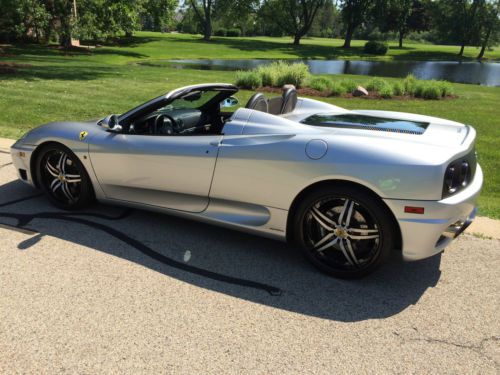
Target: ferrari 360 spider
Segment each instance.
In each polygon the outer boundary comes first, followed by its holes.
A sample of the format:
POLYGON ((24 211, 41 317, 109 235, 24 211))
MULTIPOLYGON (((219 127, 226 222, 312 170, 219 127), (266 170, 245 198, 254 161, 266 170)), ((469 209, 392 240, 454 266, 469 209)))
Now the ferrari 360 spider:
POLYGON ((397 112, 350 110, 307 98, 298 98, 294 87, 285 87, 281 96, 267 97, 262 93, 256 93, 243 108, 234 109, 238 104, 236 87, 229 84, 202 84, 177 89, 119 115, 111 115, 98 121, 49 123, 29 131, 11 149, 12 159, 20 179, 43 191, 51 202, 62 209, 79 209, 98 201, 160 211, 245 231, 289 242, 300 248, 311 262, 321 270, 337 277, 358 277, 369 273, 382 264, 393 249, 401 249, 404 260, 419 260, 439 253, 470 224, 475 215, 475 203, 483 182, 483 174, 476 160, 475 145, 476 131, 470 126, 434 117, 397 112))

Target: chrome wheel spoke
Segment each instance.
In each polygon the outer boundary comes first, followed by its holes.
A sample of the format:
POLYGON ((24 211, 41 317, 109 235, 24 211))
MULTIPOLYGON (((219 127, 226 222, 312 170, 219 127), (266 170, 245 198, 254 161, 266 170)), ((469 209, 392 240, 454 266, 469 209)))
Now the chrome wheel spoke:
POLYGON ((337 236, 336 238, 317 249, 314 251, 319 252, 321 252, 326 249, 336 244, 339 240, 339 239, 337 236))
POLYGON ((361 233, 359 234, 365 235, 378 233, 378 229, 371 229, 353 228, 349 228, 346 230, 350 233, 351 232, 361 233))
POLYGON ((348 239, 346 239, 347 249, 350 255, 352 260, 353 260, 356 265, 359 265, 359 262, 356 256, 352 247, 351 241, 348 239))
POLYGON ((355 265, 353 261, 348 254, 344 245, 343 241, 341 239, 340 241, 340 246, 341 250, 344 255, 344 256, 349 263, 349 264, 353 266, 355 265))
POLYGON ((316 243, 314 244, 314 248, 316 249, 320 247, 322 245, 327 241, 331 239, 334 235, 334 233, 330 233, 326 235, 320 240, 316 243))
POLYGON ((348 236, 350 239, 359 240, 366 240, 379 238, 379 235, 377 230, 377 234, 369 234, 353 235, 349 233, 348 236))
POLYGON ((60 158, 58 162, 58 167, 60 172, 65 173, 65 167, 67 156, 66 154, 62 152, 60 158))
POLYGON ((47 159, 46 165, 46 169, 48 173, 52 176, 57 178, 59 176, 59 172, 56 167, 52 166, 47 159))
POLYGON ((335 226, 336 226, 336 223, 325 215, 317 208, 313 206, 310 212, 312 216, 321 226, 329 231, 333 231, 335 226))
POLYGON ((62 182, 60 180, 56 179, 54 179, 51 184, 50 187, 51 191, 55 193, 60 186, 61 188, 62 182))
MULTIPOLYGON (((343 207, 339 216, 338 223, 340 225, 342 225, 342 222, 347 210, 348 210, 349 202, 350 202, 349 199, 345 199, 345 201, 343 207)), ((350 221, 350 218, 349 219, 350 221)))
POLYGON ((348 208, 347 216, 345 222, 345 227, 348 227, 350 224, 351 218, 353 213, 354 205, 354 201, 351 201, 349 205, 349 210, 348 208))
POLYGON ((81 176, 77 174, 66 174, 65 177, 67 183, 77 183, 81 182, 81 176))
POLYGON ((69 189, 69 186, 65 183, 63 183, 62 186, 62 190, 67 199, 71 202, 75 201, 75 199, 73 195, 71 193, 69 189))

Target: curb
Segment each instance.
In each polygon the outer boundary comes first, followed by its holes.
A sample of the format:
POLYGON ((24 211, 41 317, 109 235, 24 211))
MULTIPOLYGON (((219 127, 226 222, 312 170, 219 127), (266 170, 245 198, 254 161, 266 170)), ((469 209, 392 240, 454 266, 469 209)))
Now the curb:
POLYGON ((10 154, 10 148, 15 142, 15 140, 8 139, 6 138, 0 138, 0 150, 4 151, 5 152, 9 152, 10 154))

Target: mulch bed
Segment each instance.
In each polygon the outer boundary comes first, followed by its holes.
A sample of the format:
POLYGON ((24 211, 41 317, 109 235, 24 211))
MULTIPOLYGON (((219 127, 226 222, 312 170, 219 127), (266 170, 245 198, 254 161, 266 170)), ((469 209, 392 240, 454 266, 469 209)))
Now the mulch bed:
MULTIPOLYGON (((409 95, 393 96, 390 98, 385 98, 381 96, 378 92, 369 91, 369 94, 366 96, 355 96, 350 93, 339 95, 338 96, 328 95, 327 93, 310 88, 298 88, 297 92, 299 96, 325 97, 340 98, 346 98, 351 99, 355 98, 360 99, 368 99, 366 100, 374 99, 378 100, 382 99, 393 100, 426 100, 428 99, 419 98, 409 95)), ((282 93, 282 88, 266 86, 256 89, 256 91, 266 93, 271 93, 281 95, 282 93)), ((459 97, 455 95, 451 95, 438 100, 444 100, 455 99, 459 97)))

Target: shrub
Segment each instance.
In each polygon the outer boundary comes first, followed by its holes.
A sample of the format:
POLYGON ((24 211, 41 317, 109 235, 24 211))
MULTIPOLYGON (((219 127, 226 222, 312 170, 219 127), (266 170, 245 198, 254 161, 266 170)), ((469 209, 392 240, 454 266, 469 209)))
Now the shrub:
POLYGON ((404 95, 405 91, 403 83, 399 82, 395 82, 392 88, 394 96, 400 96, 404 95))
POLYGON ((391 98, 393 95, 394 94, 392 86, 388 84, 384 85, 386 86, 381 87, 378 91, 381 97, 386 98, 391 98))
POLYGON ((331 92, 332 81, 326 78, 322 77, 313 77, 309 82, 309 87, 312 87, 311 88, 322 92, 329 93, 331 92))
POLYGON ((375 77, 370 80, 366 86, 367 90, 374 91, 379 91, 384 87, 388 85, 387 81, 383 80, 385 79, 375 77))
POLYGON ((344 79, 340 81, 340 83, 346 90, 346 92, 350 92, 351 93, 355 90, 357 89, 358 85, 356 82, 350 79, 344 79))
POLYGON ((377 41, 369 41, 365 44, 364 48, 364 52, 375 55, 384 55, 386 54, 388 49, 388 45, 385 43, 377 41))
POLYGON ((454 92, 451 83, 446 81, 438 81, 437 83, 439 88, 440 88, 441 93, 441 97, 445 97, 453 95, 454 92))
POLYGON ((309 70, 307 66, 303 63, 296 63, 290 64, 283 62, 278 62, 274 64, 277 71, 276 84, 277 86, 281 87, 287 84, 292 84, 298 88, 300 88, 304 82, 309 76, 309 70))
POLYGON ((439 99, 441 96, 441 90, 438 82, 434 81, 418 81, 415 87, 414 96, 417 97, 427 99, 439 99))
POLYGON ((241 36, 241 30, 237 28, 227 29, 226 36, 229 37, 237 37, 241 36))
POLYGON ((260 76, 257 72, 253 71, 238 71, 236 74, 236 85, 241 88, 248 89, 254 89, 259 87, 262 86, 262 81, 260 76))
POLYGON ((333 81, 331 84, 330 89, 330 95, 335 96, 339 96, 344 94, 348 92, 347 91, 345 87, 338 82, 333 81))
POLYGON ((216 35, 214 36, 226 36, 227 32, 226 29, 217 29, 214 34, 216 35))
POLYGON ((404 79, 403 84, 405 93, 409 95, 414 95, 416 86, 417 84, 417 79, 411 74, 410 74, 404 79))
POLYGON ((272 86, 270 87, 276 86, 278 71, 276 67, 275 67, 273 62, 273 64, 260 66, 256 69, 256 73, 260 76, 262 83, 263 86, 272 86))

